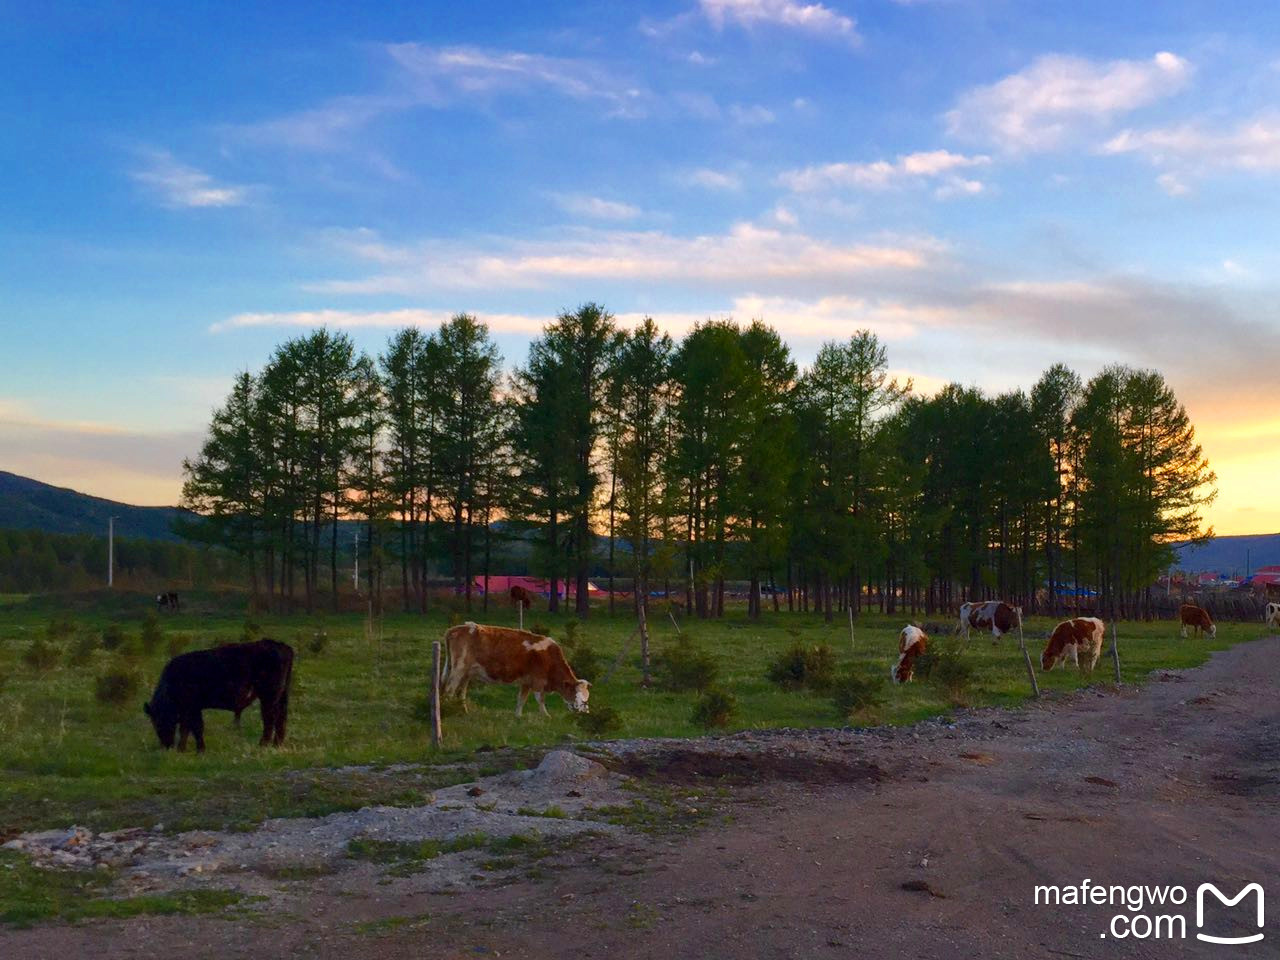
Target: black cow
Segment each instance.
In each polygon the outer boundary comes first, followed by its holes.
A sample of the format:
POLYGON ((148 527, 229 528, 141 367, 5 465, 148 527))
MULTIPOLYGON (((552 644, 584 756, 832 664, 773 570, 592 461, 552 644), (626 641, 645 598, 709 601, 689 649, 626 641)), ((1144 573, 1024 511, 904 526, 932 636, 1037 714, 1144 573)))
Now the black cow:
POLYGON ((174 744, 176 726, 180 734, 178 749, 184 751, 189 734, 194 734, 198 751, 205 751, 202 710, 207 709, 233 710, 238 721, 239 713, 257 699, 261 710, 264 730, 259 745, 284 742, 294 651, 289 645, 265 638, 254 642, 224 645, 213 649, 189 652, 172 658, 164 669, 151 700, 143 706, 163 747, 170 749, 174 744))
POLYGON ((157 609, 161 611, 179 612, 180 608, 179 603, 179 597, 176 592, 170 591, 157 595, 157 609))

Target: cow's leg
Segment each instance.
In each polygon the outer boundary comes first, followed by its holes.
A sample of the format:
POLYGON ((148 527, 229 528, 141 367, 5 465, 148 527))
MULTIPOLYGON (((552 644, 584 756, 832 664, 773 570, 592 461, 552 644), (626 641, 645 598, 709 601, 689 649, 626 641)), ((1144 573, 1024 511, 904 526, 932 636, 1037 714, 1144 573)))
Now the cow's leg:
POLYGON ((196 711, 191 718, 191 730, 195 738, 198 753, 205 753, 205 744, 203 736, 203 720, 202 711, 196 711))
POLYGON ((177 747, 178 752, 185 752, 190 732, 186 722, 179 720, 179 737, 177 747))
POLYGON ((276 746, 282 745, 285 739, 289 698, 289 690, 287 685, 278 700, 275 714, 274 735, 273 741, 276 746))
POLYGON ((260 710, 262 722, 262 732, 258 746, 266 746, 270 744, 275 726, 277 705, 267 697, 261 697, 260 702, 260 710))
POLYGON ((515 713, 517 717, 521 717, 524 705, 529 695, 530 689, 525 686, 521 686, 520 690, 517 697, 517 704, 515 713))
POLYGON ((1187 639, 1188 635, 1186 623, 1182 624, 1180 635, 1182 639, 1187 639))
POLYGON ((549 713, 546 707, 543 692, 539 691, 534 694, 536 700, 543 715, 549 717, 549 713))

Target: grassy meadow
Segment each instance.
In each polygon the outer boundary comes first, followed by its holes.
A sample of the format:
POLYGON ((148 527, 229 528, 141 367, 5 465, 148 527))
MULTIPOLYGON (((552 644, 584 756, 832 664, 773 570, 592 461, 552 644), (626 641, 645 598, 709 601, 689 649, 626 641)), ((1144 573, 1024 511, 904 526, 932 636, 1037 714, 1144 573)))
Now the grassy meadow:
MULTIPOLYGON (((98 830, 135 826, 248 828, 269 816, 312 816, 372 803, 411 804, 432 788, 522 762, 520 750, 492 753, 496 747, 531 747, 594 737, 576 724, 557 695, 547 698, 551 717, 541 717, 531 699, 523 719, 514 717, 515 688, 471 684, 472 711, 445 710, 445 749, 432 753, 424 707, 432 644, 449 624, 445 614, 387 616, 373 632, 359 615, 254 616, 262 635, 291 643, 297 651, 287 744, 281 749, 259 749, 261 726, 256 706, 247 711, 238 731, 225 711, 206 712, 207 754, 161 750, 141 709, 170 653, 241 639, 247 625, 241 600, 190 597, 181 614, 161 616, 148 653, 140 641, 151 598, 133 593, 66 597, 0 597, 0 839, 25 830, 80 824, 98 830), (123 671, 138 682, 114 704, 98 699, 99 677, 123 671), (106 631, 116 649, 101 646, 106 631), (389 764, 412 765, 388 774, 389 764)), ((681 621, 683 631, 718 667, 716 684, 737 702, 726 729, 844 725, 848 722, 822 692, 784 690, 767 679, 769 664, 792 645, 830 645, 840 671, 886 680, 896 656, 896 633, 907 618, 863 614, 851 645, 847 619, 828 624, 815 615, 770 614, 753 624, 736 608, 723 621, 681 621)), ((692 720, 699 693, 641 688, 636 638, 619 657, 634 621, 598 610, 577 628, 571 662, 588 646, 597 659, 591 702, 594 713, 612 707, 620 722, 606 737, 695 736, 704 730, 692 720)), ((855 722, 909 723, 962 706, 1017 705, 1029 695, 1028 683, 1015 638, 996 644, 976 633, 963 656, 973 675, 961 690, 948 690, 934 680, 881 689, 882 704, 855 714, 855 722)), ((1174 623, 1121 623, 1119 633, 1124 681, 1137 683, 1155 668, 1183 668, 1201 663, 1209 652, 1263 635, 1262 624, 1220 624, 1217 639, 1180 639, 1174 623)), ((1075 669, 1039 672, 1038 655, 1051 620, 1032 617, 1025 630, 1042 689, 1062 692, 1083 684, 1075 669)), ((651 616, 653 647, 659 655, 677 639, 673 621, 656 609, 651 616)), ((560 640, 571 618, 536 609, 526 615, 526 626, 541 625, 560 640)), ((514 624, 514 611, 503 603, 477 621, 514 624)), ((1106 651, 1092 682, 1110 682, 1112 671, 1106 651)))

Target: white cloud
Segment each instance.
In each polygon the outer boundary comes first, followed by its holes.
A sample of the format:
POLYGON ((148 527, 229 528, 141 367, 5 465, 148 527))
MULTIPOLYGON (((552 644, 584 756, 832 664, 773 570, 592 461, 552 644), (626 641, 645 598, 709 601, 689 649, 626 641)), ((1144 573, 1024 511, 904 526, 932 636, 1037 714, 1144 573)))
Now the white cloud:
POLYGON ((977 196, 985 192, 985 184, 981 181, 957 177, 950 179, 945 183, 935 189, 934 194, 938 199, 947 199, 955 197, 968 197, 977 196))
POLYGON ((894 161, 879 161, 864 163, 833 163, 784 172, 778 177, 781 184, 796 192, 806 192, 835 187, 849 187, 867 189, 883 189, 942 176, 961 169, 990 164, 990 158, 984 155, 968 156, 943 150, 902 154, 894 161))
POLYGON ((557 202, 564 211, 576 216, 603 220, 622 221, 634 219, 640 216, 643 212, 638 206, 616 201, 612 201, 597 197, 578 194, 560 194, 555 196, 557 202))
POLYGON ((1213 130, 1190 124, 1137 131, 1124 130, 1105 143, 1101 149, 1106 154, 1134 154, 1143 156, 1156 166, 1176 168, 1157 179, 1167 191, 1176 196, 1187 192, 1185 176, 1192 173, 1203 174, 1214 169, 1230 169, 1263 174, 1280 172, 1280 114, 1265 114, 1246 121, 1231 129, 1213 130), (1167 184, 1176 185, 1172 190, 1167 184))
MULTIPOLYGON (((355 311, 335 309, 277 312, 247 312, 234 315, 209 327, 210 332, 218 333, 239 329, 271 327, 332 328, 395 328, 414 327, 437 328, 454 316, 451 311, 411 308, 383 311, 355 311)), ((476 318, 487 324, 491 331, 536 335, 552 317, 498 313, 475 313, 476 318)))
POLYGON ((443 108, 459 102, 482 101, 505 95, 517 96, 544 90, 572 100, 599 103, 609 115, 633 118, 647 114, 650 92, 627 82, 616 69, 587 59, 555 57, 521 51, 468 46, 434 46, 416 43, 394 43, 382 48, 393 74, 387 90, 374 94, 336 97, 316 107, 238 128, 240 135, 248 140, 281 144, 305 150, 330 150, 348 146, 352 133, 385 116, 419 108, 443 108))
POLYGON ((967 139, 993 143, 1010 153, 1055 149, 1078 134, 1092 131, 1116 117, 1152 103, 1181 89, 1188 80, 1192 69, 1186 60, 1170 52, 1159 52, 1148 61, 1120 60, 1101 62, 1055 54, 1038 57, 1030 66, 993 84, 966 91, 946 117, 950 134, 967 139))
POLYGON ((149 151, 144 155, 145 165, 131 173, 132 178, 141 185, 164 206, 175 209, 227 207, 244 205, 249 202, 251 190, 248 186, 219 183, 208 173, 179 162, 168 151, 149 151))
POLYGON ((820 3, 805 3, 792 0, 700 0, 700 8, 709 21, 719 30, 729 22, 748 29, 763 25, 781 26, 825 37, 838 37, 854 45, 861 41, 854 19, 820 3))
POLYGON ((1169 195, 1175 197, 1187 195, 1190 191, 1190 188, 1184 180, 1176 174, 1170 173, 1163 173, 1156 177, 1157 184, 1169 195))
POLYGON ((729 107, 729 115, 736 122, 745 126, 767 125, 774 122, 776 117, 773 111, 761 105, 749 105, 735 104, 729 107))
POLYGON ((308 289, 331 294, 423 294, 449 289, 545 288, 589 279, 720 287, 743 285, 801 286, 822 281, 842 285, 880 275, 891 275, 926 269, 934 264, 941 245, 929 238, 877 243, 837 243, 816 239, 799 232, 739 223, 726 233, 682 237, 658 231, 608 231, 576 227, 555 240, 513 242, 497 239, 479 248, 435 241, 411 247, 394 247, 365 232, 332 236, 347 252, 389 269, 371 276, 314 283, 308 289))
POLYGON ((714 190, 739 190, 742 185, 741 177, 733 173, 706 168, 700 168, 680 175, 679 181, 688 186, 696 186, 714 190))
POLYGON ((796 214, 790 209, 780 204, 773 209, 772 216, 776 222, 785 226, 794 226, 799 222, 796 214))

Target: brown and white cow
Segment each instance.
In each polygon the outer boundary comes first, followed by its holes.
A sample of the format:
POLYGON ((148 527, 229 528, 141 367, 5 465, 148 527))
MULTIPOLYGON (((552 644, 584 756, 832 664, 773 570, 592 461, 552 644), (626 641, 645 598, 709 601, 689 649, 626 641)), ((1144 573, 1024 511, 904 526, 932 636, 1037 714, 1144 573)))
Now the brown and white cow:
POLYGON ((1198 633, 1207 632, 1210 638, 1216 637, 1216 627, 1207 611, 1195 604, 1182 604, 1180 608, 1181 637, 1185 639, 1188 635, 1188 627, 1194 628, 1198 633))
POLYGON ((520 716, 529 694, 533 693, 543 713, 547 713, 543 695, 548 692, 560 694, 572 711, 589 713, 590 682, 577 678, 558 644, 552 639, 528 631, 466 622, 451 628, 445 634, 449 662, 444 684, 446 696, 460 696, 465 711, 467 707, 467 688, 471 680, 494 683, 520 685, 515 715, 520 716))
POLYGON ((1267 627, 1280 630, 1280 603, 1272 602, 1267 603, 1265 620, 1267 627))
POLYGON ((1097 663, 1101 654, 1105 630, 1103 620, 1093 617, 1083 617, 1062 621, 1055 627, 1048 640, 1042 654, 1042 670, 1051 671, 1057 663, 1069 661, 1077 666, 1082 674, 1091 674, 1097 663))
POLYGON ((927 648, 928 638, 922 629, 910 623, 899 632, 899 659, 891 669, 891 679, 896 684, 910 682, 913 677, 914 663, 917 657, 925 653, 927 648))
POLYGON ((1020 610, 1002 601, 988 601, 986 602, 969 602, 961 605, 959 619, 960 631, 966 643, 968 642, 970 629, 990 629, 994 643, 1004 634, 1016 629, 1020 621, 1020 610))

